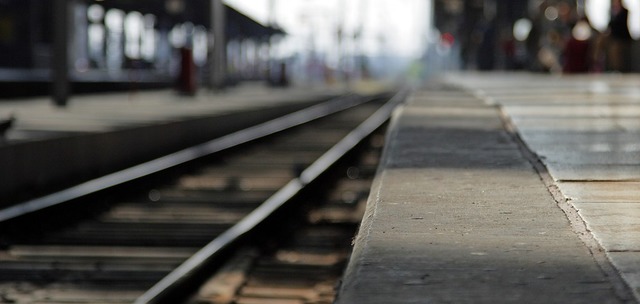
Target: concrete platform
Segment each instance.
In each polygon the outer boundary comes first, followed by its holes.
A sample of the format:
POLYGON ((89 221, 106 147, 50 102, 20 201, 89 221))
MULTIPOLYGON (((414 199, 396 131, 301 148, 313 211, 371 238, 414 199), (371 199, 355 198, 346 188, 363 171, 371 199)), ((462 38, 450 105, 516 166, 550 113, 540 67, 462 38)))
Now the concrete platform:
POLYGON ((465 74, 450 75, 414 93, 406 105, 396 111, 389 131, 382 164, 375 179, 364 220, 357 236, 353 254, 338 295, 338 304, 367 303, 636 303, 640 287, 640 223, 636 215, 640 214, 639 144, 640 100, 639 77, 610 75, 566 77, 525 74, 465 74))
POLYGON ((152 159, 229 133, 251 125, 271 119, 344 92, 342 88, 293 87, 285 89, 268 87, 259 83, 253 83, 232 88, 220 93, 202 91, 195 97, 181 96, 170 90, 158 91, 144 91, 74 96, 66 108, 55 108, 48 97, 0 101, 0 120, 13 115, 16 119, 14 125, 0 142, 0 198, 0 208, 38 192, 47 191, 50 186, 63 186, 100 176, 131 165, 152 159))

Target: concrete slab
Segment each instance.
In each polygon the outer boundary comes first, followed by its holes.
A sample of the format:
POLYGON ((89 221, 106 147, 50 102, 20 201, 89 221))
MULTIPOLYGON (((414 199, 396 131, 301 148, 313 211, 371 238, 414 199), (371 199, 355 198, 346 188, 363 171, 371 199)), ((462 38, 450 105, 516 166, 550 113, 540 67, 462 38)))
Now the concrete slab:
POLYGON ((460 91, 459 90, 453 91, 434 90, 425 95, 418 92, 410 97, 407 102, 410 103, 414 103, 444 106, 450 106, 454 105, 457 107, 462 107, 466 106, 475 107, 482 105, 482 101, 469 93, 460 91))
POLYGON ((586 93, 596 95, 610 95, 621 94, 631 96, 637 96, 639 92, 637 84, 640 80, 640 76, 636 74, 596 74, 574 75, 569 76, 542 74, 520 73, 508 73, 500 72, 488 73, 484 72, 476 73, 466 71, 458 73, 449 73, 443 77, 443 82, 450 86, 457 86, 475 92, 484 92, 492 96, 508 95, 513 96, 549 96, 567 94, 586 93))
POLYGON ((640 89, 637 84, 640 79, 640 75, 597 75, 557 77, 507 74, 499 75, 473 75, 465 74, 460 78, 450 78, 451 82, 462 82, 479 96, 486 96, 485 103, 498 105, 511 120, 529 149, 538 156, 545 165, 562 193, 577 210, 596 240, 600 243, 611 261, 631 288, 636 300, 640 300, 640 224, 639 220, 640 196, 640 89), (536 87, 541 92, 535 93, 536 87))
POLYGON ((555 181, 569 182, 590 181, 640 181, 640 165, 616 164, 578 164, 559 162, 553 162, 547 161, 547 168, 550 174, 555 181))
POLYGON ((640 203, 640 182, 622 182, 608 181, 606 182, 560 182, 556 184, 560 189, 566 198, 576 203, 608 202, 621 203, 640 203))
POLYGON ((577 103, 571 106, 559 105, 548 105, 539 106, 534 103, 524 106, 505 106, 505 110, 510 116, 519 117, 554 117, 558 118, 585 117, 591 117, 596 118, 609 117, 613 119, 618 118, 622 118, 635 117, 640 115, 640 104, 616 104, 613 99, 603 102, 605 104, 596 104, 586 105, 583 103, 577 103))
POLYGON ((570 91, 572 92, 547 92, 543 94, 536 94, 536 92, 524 92, 520 93, 513 91, 508 94, 504 94, 491 98, 491 103, 507 106, 514 106, 523 105, 528 106, 532 105, 541 106, 573 105, 625 104, 633 105, 639 103, 637 96, 621 93, 607 93, 606 95, 601 92, 598 93, 590 92, 588 88, 582 88, 580 92, 570 91))
POLYGON ((13 114, 16 119, 15 127, 7 133, 7 139, 10 143, 16 133, 25 130, 52 130, 82 132, 99 132, 128 129, 154 124, 167 123, 227 114, 247 109, 252 109, 274 105, 296 104, 313 96, 328 96, 338 94, 342 90, 316 87, 280 89, 274 89, 260 84, 252 84, 231 88, 223 93, 214 93, 203 91, 194 97, 181 96, 170 90, 148 91, 125 93, 108 93, 97 95, 85 95, 73 96, 66 108, 59 108, 52 105, 48 98, 36 98, 21 100, 0 102, 0 118, 13 114))
POLYGON ((637 141, 640 137, 640 133, 619 131, 613 132, 592 132, 584 131, 580 132, 544 131, 532 131, 524 130, 519 133, 528 145, 537 145, 541 147, 546 147, 551 150, 557 146, 575 146, 581 150, 592 151, 616 152, 620 151, 625 152, 635 152, 639 149, 637 141))
POLYGON ((603 247, 609 252, 615 252, 640 251, 640 203, 576 203, 575 205, 588 227, 603 247))
POLYGON ((512 303, 542 302, 565 303, 620 303, 611 283, 600 269, 588 250, 572 229, 565 215, 557 206, 546 187, 505 130, 497 109, 492 107, 475 108, 464 105, 457 109, 441 109, 441 103, 415 98, 412 103, 396 112, 393 119, 381 167, 373 185, 365 217, 356 240, 356 245, 337 299, 337 304, 356 303, 512 303))
MULTIPOLYGON (((577 149, 574 151, 565 151, 561 150, 551 151, 540 151, 538 154, 542 159, 550 164, 564 164, 569 165, 573 164, 580 165, 598 164, 603 165, 624 165, 633 166, 640 165, 640 153, 626 152, 608 152, 592 151, 584 152, 577 149)), ((602 145, 595 144, 595 145, 586 147, 591 150, 607 149, 611 146, 606 145, 602 145)))
POLYGON ((596 132, 619 131, 640 131, 640 121, 635 117, 617 118, 613 119, 609 118, 595 118, 591 117, 587 118, 579 117, 563 117, 560 119, 557 117, 535 116, 531 117, 527 116, 510 116, 510 119, 517 125, 518 130, 526 132, 533 131, 550 131, 555 130, 559 131, 584 132, 596 132))

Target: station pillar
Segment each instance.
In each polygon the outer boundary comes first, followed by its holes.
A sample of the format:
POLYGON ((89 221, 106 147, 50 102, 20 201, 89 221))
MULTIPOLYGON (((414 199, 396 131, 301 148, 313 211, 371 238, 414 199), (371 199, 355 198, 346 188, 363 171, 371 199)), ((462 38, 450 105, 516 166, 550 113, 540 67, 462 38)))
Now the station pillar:
POLYGON ((219 90, 224 88, 226 83, 226 72, 227 68, 226 49, 226 39, 225 35, 226 23, 226 17, 225 6, 222 0, 211 0, 211 21, 210 23, 213 36, 213 47, 211 51, 211 56, 209 61, 210 79, 209 85, 212 90, 219 90))

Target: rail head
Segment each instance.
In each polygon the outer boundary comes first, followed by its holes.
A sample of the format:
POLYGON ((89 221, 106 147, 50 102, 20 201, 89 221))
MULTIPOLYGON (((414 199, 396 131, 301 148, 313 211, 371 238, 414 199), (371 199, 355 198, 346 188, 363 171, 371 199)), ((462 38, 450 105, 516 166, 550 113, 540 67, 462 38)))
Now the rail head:
POLYGON ((199 271, 215 259, 222 255, 226 249, 239 242, 241 238, 247 235, 290 201, 309 184, 319 177, 363 140, 384 124, 397 106, 404 102, 411 90, 407 88, 399 91, 382 107, 323 155, 301 173, 299 177, 292 179, 288 184, 278 191, 247 216, 208 244, 170 273, 136 300, 135 304, 154 303, 168 303, 176 293, 189 283, 192 278, 197 277, 199 271))

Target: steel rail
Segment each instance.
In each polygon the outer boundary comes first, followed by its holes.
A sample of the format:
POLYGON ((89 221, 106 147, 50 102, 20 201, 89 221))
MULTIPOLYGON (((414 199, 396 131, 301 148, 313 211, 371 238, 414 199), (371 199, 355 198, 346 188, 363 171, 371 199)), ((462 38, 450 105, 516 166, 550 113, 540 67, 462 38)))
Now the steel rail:
POLYGON ((267 136, 281 131, 358 105, 369 100, 353 94, 347 94, 293 113, 244 129, 198 145, 116 172, 76 185, 54 193, 37 198, 0 210, 0 224, 10 220, 95 193, 183 164, 187 162, 267 136))
POLYGON ((210 261, 221 255, 223 251, 233 245, 241 238, 246 235, 282 207, 296 195, 306 186, 326 171, 365 138, 385 123, 391 115, 395 108, 405 100, 410 90, 404 89, 395 95, 382 107, 323 155, 303 171, 299 177, 293 179, 286 185, 274 194, 248 215, 233 226, 217 237, 157 283, 134 302, 135 304, 156 303, 166 303, 171 294, 180 289, 192 278, 196 276, 199 270, 210 261))

